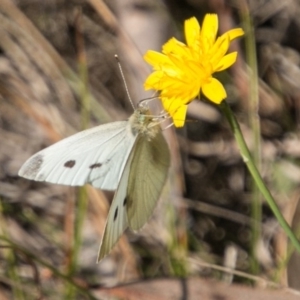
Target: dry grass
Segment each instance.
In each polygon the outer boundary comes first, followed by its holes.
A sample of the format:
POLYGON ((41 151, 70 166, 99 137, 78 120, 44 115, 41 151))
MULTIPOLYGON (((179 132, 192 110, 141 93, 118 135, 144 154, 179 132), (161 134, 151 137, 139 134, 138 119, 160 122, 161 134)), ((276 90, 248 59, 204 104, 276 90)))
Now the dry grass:
POLYGON ((18 169, 29 156, 41 149, 85 127, 127 118, 131 111, 114 57, 114 53, 119 53, 135 100, 143 98, 142 83, 148 71, 139 54, 150 48, 155 49, 171 35, 181 35, 182 20, 193 14, 200 19, 207 10, 217 12, 220 19, 220 33, 234 27, 250 25, 254 39, 236 42, 233 47, 240 52, 239 59, 229 73, 220 74, 228 92, 228 100, 237 116, 250 149, 258 151, 261 159, 260 171, 289 222, 297 232, 300 216, 299 193, 300 174, 299 161, 300 154, 299 115, 300 42, 299 3, 295 1, 249 1, 249 7, 242 1, 190 1, 184 2, 166 1, 166 5, 156 1, 116 2, 111 3, 115 15, 100 1, 19 1, 18 8, 9 0, 0 0, 0 213, 0 299, 75 299, 92 298, 91 291, 99 285, 114 285, 144 278, 179 276, 210 277, 259 286, 259 281, 236 274, 228 277, 224 271, 202 264, 204 262, 227 267, 266 279, 282 286, 299 289, 300 255, 294 253, 263 199, 254 196, 253 185, 237 149, 228 125, 218 109, 204 101, 190 106, 190 120, 182 131, 165 130, 173 158, 169 181, 154 216, 141 232, 124 235, 109 257, 99 264, 95 263, 104 226, 111 193, 104 193, 87 186, 82 194, 79 189, 25 180, 17 176, 18 169), (88 202, 79 233, 74 228, 78 214, 78 204, 88 202), (262 217, 253 221, 252 203, 257 198, 262 217), (260 127, 253 126, 253 117, 260 127), (258 146, 254 133, 260 137, 258 146), (255 234, 252 228, 260 228, 255 234))

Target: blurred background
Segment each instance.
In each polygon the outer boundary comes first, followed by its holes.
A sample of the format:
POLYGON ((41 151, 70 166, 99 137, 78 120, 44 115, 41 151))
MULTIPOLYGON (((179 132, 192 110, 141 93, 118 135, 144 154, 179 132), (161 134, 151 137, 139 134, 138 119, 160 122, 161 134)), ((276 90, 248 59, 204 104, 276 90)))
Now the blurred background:
MULTIPOLYGON (((174 287, 163 281, 167 278, 208 279, 254 287, 273 285, 300 289, 300 255, 296 254, 261 195, 256 189, 240 155, 228 123, 217 107, 203 99, 190 105, 186 126, 181 129, 168 128, 164 131, 172 156, 169 178, 153 216, 139 233, 126 232, 108 257, 96 265, 96 261, 109 206, 113 193, 104 192, 90 187, 76 188, 31 181, 18 177, 17 172, 25 160, 38 151, 78 131, 107 122, 127 119, 133 111, 128 99, 114 55, 119 55, 131 96, 135 103, 150 95, 143 90, 143 82, 151 70, 143 61, 143 56, 148 49, 160 51, 163 43, 173 36, 184 42, 183 25, 185 19, 195 15, 201 24, 205 13, 217 13, 219 18, 219 35, 235 27, 244 28, 245 36, 233 42, 230 51, 239 51, 238 60, 228 71, 215 75, 224 83, 228 96, 227 100, 237 117, 248 145, 265 181, 294 232, 299 232, 300 159, 300 84, 300 2, 295 0, 241 0, 177 1, 165 0, 116 0, 104 2, 100 0, 0 0, 0 299, 110 299, 153 299, 145 296, 159 290, 158 286, 149 290, 144 286, 136 298, 129 293, 117 294, 114 289, 100 289, 134 281, 145 282, 149 278, 164 282, 162 289, 171 292, 174 287)), ((220 287, 220 294, 227 292, 220 287)), ((291 295, 281 299, 293 299, 291 295)), ((158 297, 154 299, 176 299, 158 297)))

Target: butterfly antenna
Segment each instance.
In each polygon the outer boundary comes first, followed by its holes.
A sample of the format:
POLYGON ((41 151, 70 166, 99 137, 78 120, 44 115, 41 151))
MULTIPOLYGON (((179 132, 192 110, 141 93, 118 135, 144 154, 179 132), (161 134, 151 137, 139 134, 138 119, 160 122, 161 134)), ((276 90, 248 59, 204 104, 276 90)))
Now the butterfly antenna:
POLYGON ((123 70, 119 59, 118 55, 115 55, 115 60, 116 58, 117 62, 120 72, 124 85, 127 95, 128 98, 133 108, 134 110, 135 108, 135 107, 131 98, 127 84, 125 78, 123 70))

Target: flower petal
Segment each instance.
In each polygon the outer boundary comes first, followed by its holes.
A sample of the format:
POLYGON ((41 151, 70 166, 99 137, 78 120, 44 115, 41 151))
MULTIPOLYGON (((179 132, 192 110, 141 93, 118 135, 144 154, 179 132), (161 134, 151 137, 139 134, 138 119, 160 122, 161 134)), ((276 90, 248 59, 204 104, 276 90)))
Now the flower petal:
POLYGON ((211 48, 210 53, 211 55, 210 60, 213 65, 216 65, 221 58, 225 55, 229 48, 229 36, 225 34, 223 34, 223 35, 219 37, 211 48))
POLYGON ((182 105, 174 112, 172 116, 175 128, 176 127, 183 127, 185 122, 187 109, 187 105, 182 105))
POLYGON ((161 53, 155 51, 149 50, 148 50, 144 56, 144 60, 150 64, 150 65, 155 66, 162 64, 167 64, 170 62, 169 57, 161 53))
POLYGON ((188 46, 193 47, 193 46, 199 37, 200 35, 200 26, 197 19, 194 17, 191 18, 185 21, 184 25, 184 29, 186 41, 188 46))
POLYGON ((147 77, 147 78, 144 83, 144 86, 145 90, 154 89, 159 90, 163 89, 160 86, 160 82, 161 82, 165 75, 163 71, 156 71, 152 73, 147 77))
POLYGON ((205 54, 209 49, 214 44, 216 37, 218 29, 218 18, 216 14, 206 14, 203 21, 201 33, 201 39, 203 51, 205 54))
POLYGON ((213 78, 209 81, 211 82, 205 83, 202 87, 202 91, 203 93, 208 99, 217 104, 219 104, 225 99, 227 95, 225 90, 223 86, 217 79, 213 78))
POLYGON ((168 42, 164 44, 162 48, 162 52, 166 55, 173 54, 171 55, 180 56, 188 56, 189 54, 188 47, 183 43, 174 38, 171 38, 168 42))
POLYGON ((230 30, 227 32, 225 33, 229 35, 229 40, 232 41, 232 40, 237 38, 243 35, 244 35, 244 33, 243 29, 239 28, 234 29, 230 30))
POLYGON ((237 52, 232 52, 232 53, 225 55, 219 62, 216 66, 214 71, 216 72, 223 71, 223 70, 228 68, 233 64, 234 64, 237 58, 237 52))
POLYGON ((177 98, 169 98, 161 97, 161 99, 164 109, 169 113, 173 120, 175 127, 182 127, 184 124, 186 116, 187 109, 187 105, 182 103, 181 99, 177 98))

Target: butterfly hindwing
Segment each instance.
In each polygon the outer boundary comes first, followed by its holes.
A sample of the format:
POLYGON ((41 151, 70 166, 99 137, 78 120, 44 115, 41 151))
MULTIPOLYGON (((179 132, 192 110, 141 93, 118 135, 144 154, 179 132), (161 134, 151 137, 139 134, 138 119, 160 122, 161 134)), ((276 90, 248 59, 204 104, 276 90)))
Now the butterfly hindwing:
POLYGON ((134 150, 134 156, 132 160, 129 176, 127 195, 127 211, 129 227, 134 230, 140 229, 147 221, 151 215, 158 200, 166 180, 170 163, 170 155, 168 146, 160 130, 156 135, 156 136, 150 139, 142 135, 138 137, 134 150))
POLYGON ((122 171, 127 160, 136 138, 131 132, 130 125, 126 120, 120 122, 115 122, 102 125, 80 132, 53 145, 39 152, 27 160, 20 170, 19 175, 26 178, 35 180, 67 185, 80 186, 89 183, 95 187, 108 190, 115 190, 120 179, 122 171))
POLYGON ((128 221, 126 208, 127 206, 127 191, 129 175, 132 161, 134 154, 135 145, 133 146, 133 150, 130 155, 124 169, 110 208, 109 211, 101 244, 98 257, 98 262, 109 253, 118 240, 122 234, 128 227, 128 221))

